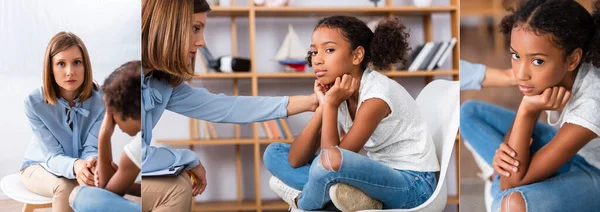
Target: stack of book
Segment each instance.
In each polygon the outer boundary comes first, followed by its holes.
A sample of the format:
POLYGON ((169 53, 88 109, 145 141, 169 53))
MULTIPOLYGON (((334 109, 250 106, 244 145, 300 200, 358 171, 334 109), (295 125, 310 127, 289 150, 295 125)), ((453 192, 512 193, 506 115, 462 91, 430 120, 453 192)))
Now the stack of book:
POLYGON ((282 119, 275 119, 277 120, 272 120, 263 122, 261 123, 266 136, 270 139, 288 139, 292 138, 292 136, 287 123, 286 120, 282 119))
MULTIPOLYGON (((269 139, 280 139, 285 140, 294 138, 285 119, 277 119, 275 120, 266 121, 261 123, 264 134, 269 139)), ((218 139, 215 128, 213 124, 209 122, 200 120, 198 121, 192 120, 189 128, 195 128, 200 129, 200 131, 194 130, 190 131, 192 132, 191 139, 218 139)))
MULTIPOLYGON (((199 122, 199 126, 197 126, 201 129, 204 139, 214 139, 218 138, 216 131, 214 127, 213 123, 205 121, 200 120, 199 122)), ((200 139, 200 135, 196 135, 197 138, 200 139)))
POLYGON ((450 41, 434 42, 428 42, 424 44, 418 46, 414 48, 412 52, 407 59, 410 65, 407 67, 398 67, 399 69, 404 70, 408 70, 409 72, 420 71, 431 71, 435 69, 439 69, 443 64, 446 60, 452 51, 455 45, 457 40, 456 38, 452 38, 450 41))

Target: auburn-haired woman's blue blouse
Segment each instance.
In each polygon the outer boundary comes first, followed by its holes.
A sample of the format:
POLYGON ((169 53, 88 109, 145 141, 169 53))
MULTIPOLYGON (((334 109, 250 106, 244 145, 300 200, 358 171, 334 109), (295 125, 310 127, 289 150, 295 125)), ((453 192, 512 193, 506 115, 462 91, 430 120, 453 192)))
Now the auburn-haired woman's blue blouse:
POLYGON ((237 123, 246 123, 262 121, 285 117, 287 116, 287 106, 289 97, 228 96, 221 94, 213 94, 203 88, 194 88, 185 82, 173 88, 163 79, 158 79, 151 74, 143 76, 142 93, 142 173, 165 169, 176 166, 185 165, 188 169, 195 167, 200 163, 199 158, 193 151, 186 149, 172 149, 161 147, 150 146, 152 135, 152 130, 159 120, 165 109, 189 117, 214 122, 237 123))
POLYGON ((97 157, 97 147, 99 130, 104 117, 105 109, 101 92, 93 90, 91 96, 83 102, 79 102, 76 98, 74 107, 70 107, 67 101, 61 97, 57 98, 57 103, 53 105, 44 102, 42 87, 30 93, 24 103, 25 109, 25 113, 30 123, 32 129, 33 135, 25 154, 24 160, 20 168, 20 171, 33 164, 46 163, 51 170, 69 179, 75 179, 75 174, 73 168, 76 159, 81 159, 86 160, 93 157, 97 157))

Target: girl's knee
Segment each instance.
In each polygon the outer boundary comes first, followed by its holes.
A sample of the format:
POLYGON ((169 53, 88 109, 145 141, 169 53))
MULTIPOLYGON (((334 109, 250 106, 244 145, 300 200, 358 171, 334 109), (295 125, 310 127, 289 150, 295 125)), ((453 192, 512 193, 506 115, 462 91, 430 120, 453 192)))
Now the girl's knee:
POLYGON ((319 160, 323 168, 328 171, 333 172, 338 172, 340 169, 342 162, 342 156, 341 151, 339 148, 335 147, 331 147, 331 148, 326 149, 321 153, 320 160, 319 160))
POLYGON ((273 143, 269 144, 265 150, 265 154, 267 154, 267 152, 275 152, 279 150, 281 148, 282 144, 283 143, 274 142, 276 143, 273 143))
POLYGON ((500 207, 500 211, 505 212, 525 212, 526 210, 526 204, 521 192, 511 192, 503 197, 500 207))
POLYGON ((263 157, 266 160, 271 157, 277 153, 283 152, 282 151, 283 147, 284 149, 284 144, 282 143, 270 143, 265 150, 263 157))
POLYGON ((478 107, 482 104, 484 104, 482 102, 473 100, 469 100, 465 102, 460 106, 461 119, 462 121, 463 117, 466 119, 474 117, 478 107))
POLYGON ((285 145, 286 144, 280 143, 272 143, 267 146, 263 155, 263 161, 267 170, 271 171, 272 167, 276 166, 275 165, 275 160, 277 160, 277 155, 284 151, 285 145))
POLYGON ((72 191, 70 195, 69 196, 69 200, 68 198, 69 204, 72 208, 73 206, 73 204, 77 196, 79 191, 81 188, 81 186, 76 186, 72 191))

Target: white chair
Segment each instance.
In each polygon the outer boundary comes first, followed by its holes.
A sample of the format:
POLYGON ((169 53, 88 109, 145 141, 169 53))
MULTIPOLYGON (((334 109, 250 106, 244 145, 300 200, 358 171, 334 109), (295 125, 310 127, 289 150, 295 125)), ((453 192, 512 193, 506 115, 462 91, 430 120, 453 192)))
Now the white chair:
MULTIPOLYGON (((444 210, 447 202, 447 192, 446 177, 450 160, 452 154, 459 125, 459 89, 460 85, 458 81, 436 80, 426 85, 416 99, 418 105, 421 113, 427 124, 434 141, 436 149, 436 154, 440 163, 441 170, 438 177, 438 183, 434 192, 430 198, 422 204, 414 208, 408 209, 402 209, 384 210, 386 211, 405 212, 409 211, 432 212, 440 212, 444 210)), ((382 211, 380 210, 363 210, 363 212, 372 211, 382 211)))
POLYGON ((21 181, 20 173, 19 173, 6 176, 1 179, 0 185, 2 190, 7 196, 16 201, 24 203, 23 212, 32 212, 36 209, 41 208, 48 208, 52 207, 52 197, 48 197, 36 194, 28 190, 21 181))
POLYGON ((492 212, 491 207, 493 200, 491 193, 492 182, 490 180, 491 176, 494 174, 494 170, 492 166, 487 163, 474 149, 466 140, 463 140, 463 143, 468 151, 472 153, 474 159, 478 167, 480 168, 481 172, 482 173, 478 174, 485 183, 484 186, 484 195, 485 207, 487 212, 492 212))

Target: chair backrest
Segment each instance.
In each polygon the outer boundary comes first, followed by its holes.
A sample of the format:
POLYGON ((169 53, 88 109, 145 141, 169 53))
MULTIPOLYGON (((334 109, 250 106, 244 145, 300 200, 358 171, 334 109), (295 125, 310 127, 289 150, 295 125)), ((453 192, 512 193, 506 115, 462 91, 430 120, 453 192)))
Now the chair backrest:
POLYGON ((427 125, 432 136, 441 170, 440 171, 437 186, 432 196, 424 203, 420 206, 413 209, 417 210, 427 207, 427 211, 442 211, 446 204, 447 196, 446 185, 445 181, 449 164, 454 147, 456 136, 458 131, 460 114, 459 115, 460 84, 458 81, 436 80, 427 84, 416 99, 420 111, 422 116, 426 121, 427 125))
POLYGON ((416 99, 416 101, 422 116, 426 121, 428 127, 436 147, 436 155, 440 161, 441 165, 445 165, 449 162, 458 128, 459 122, 459 100, 460 96, 459 91, 459 81, 436 80, 430 83, 426 86, 424 88, 416 99))
MULTIPOLYGON (((426 121, 426 123, 432 136, 441 170, 438 176, 438 182, 435 190, 431 197, 424 203, 414 208, 408 209, 398 209, 384 210, 387 211, 401 212, 414 211, 440 212, 444 210, 447 200, 447 186, 445 181, 450 160, 452 154, 459 125, 459 91, 460 85, 458 81, 436 80, 426 85, 416 99, 416 101, 422 116, 426 121)), ((360 212, 373 212, 379 210, 364 210, 360 212)))

